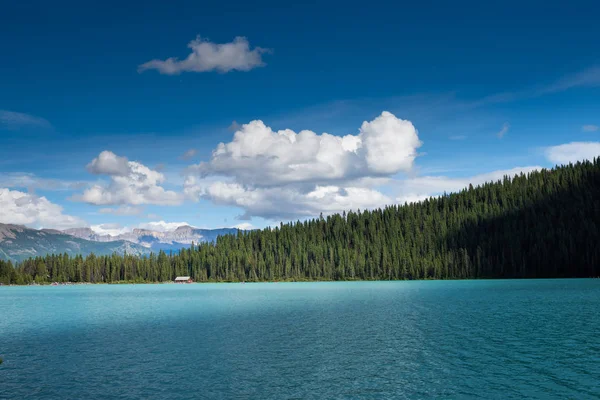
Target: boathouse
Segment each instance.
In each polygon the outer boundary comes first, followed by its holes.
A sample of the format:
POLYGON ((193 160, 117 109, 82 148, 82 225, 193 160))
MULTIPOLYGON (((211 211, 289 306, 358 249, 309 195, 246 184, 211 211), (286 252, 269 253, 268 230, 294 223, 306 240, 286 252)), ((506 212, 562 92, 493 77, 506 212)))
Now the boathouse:
POLYGON ((180 277, 176 277, 174 281, 176 283, 193 283, 193 280, 188 276, 182 276, 180 277))

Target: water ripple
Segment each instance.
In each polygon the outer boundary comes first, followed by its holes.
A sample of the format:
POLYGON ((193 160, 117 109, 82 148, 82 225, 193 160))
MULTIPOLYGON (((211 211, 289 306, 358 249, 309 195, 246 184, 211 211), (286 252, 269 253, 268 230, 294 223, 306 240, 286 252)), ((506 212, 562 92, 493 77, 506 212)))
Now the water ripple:
POLYGON ((0 367, 0 399, 65 399, 69 398, 136 399, 539 399, 551 398, 600 399, 600 320, 596 317, 600 304, 600 280, 546 280, 536 281, 389 282, 292 284, 151 285, 19 288, 0 288, 0 353, 6 362, 0 367))

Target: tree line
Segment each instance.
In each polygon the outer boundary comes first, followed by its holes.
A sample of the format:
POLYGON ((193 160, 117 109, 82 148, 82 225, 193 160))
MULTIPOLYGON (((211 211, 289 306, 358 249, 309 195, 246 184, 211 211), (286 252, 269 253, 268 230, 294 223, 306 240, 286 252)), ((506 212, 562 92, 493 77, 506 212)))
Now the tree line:
POLYGON ((114 254, 110 256, 53 254, 29 259, 15 265, 0 260, 0 282, 18 284, 53 282, 87 282, 94 283, 171 281, 177 276, 188 275, 198 282, 345 280, 461 279, 470 278, 518 278, 595 277, 600 275, 600 158, 588 161, 522 174, 453 193, 411 204, 395 205, 369 211, 356 211, 283 224, 277 227, 222 236, 214 243, 201 243, 171 254, 161 252, 142 257, 114 254))

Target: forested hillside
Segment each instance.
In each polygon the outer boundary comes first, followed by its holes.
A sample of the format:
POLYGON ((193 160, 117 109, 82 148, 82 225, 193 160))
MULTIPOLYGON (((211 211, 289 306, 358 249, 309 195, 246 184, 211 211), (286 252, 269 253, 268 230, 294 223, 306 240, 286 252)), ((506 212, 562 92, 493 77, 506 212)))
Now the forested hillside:
POLYGON ((220 237, 215 244, 201 244, 172 255, 161 252, 147 256, 105 256, 71 257, 67 255, 54 255, 26 260, 15 267, 10 263, 0 261, 0 282, 27 283, 33 281, 109 282, 124 281, 150 282, 171 280, 178 275, 190 275, 197 281, 332 280, 498 278, 587 277, 600 275, 600 158, 596 160, 532 173, 527 176, 505 177, 503 181, 468 188, 460 192, 414 204, 387 207, 381 210, 355 212, 282 225, 277 228, 246 232, 220 237))

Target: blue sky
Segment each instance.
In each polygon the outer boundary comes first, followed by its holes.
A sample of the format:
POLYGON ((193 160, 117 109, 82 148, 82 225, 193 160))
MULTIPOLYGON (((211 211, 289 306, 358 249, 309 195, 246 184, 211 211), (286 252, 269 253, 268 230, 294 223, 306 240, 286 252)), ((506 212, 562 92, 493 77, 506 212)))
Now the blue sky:
POLYGON ((1 6, 0 29, 0 222, 59 228, 86 225, 112 231, 141 226, 164 227, 166 223, 185 222, 199 227, 246 226, 260 227, 316 215, 415 200, 517 172, 592 157, 600 153, 600 43, 599 6, 593 2, 504 2, 494 5, 478 2, 431 3, 375 2, 357 5, 326 1, 317 5, 289 5, 279 2, 230 2, 221 4, 148 2, 128 5, 108 1, 95 3, 22 1, 1 6), (308 140, 277 132, 286 130, 315 132, 308 140), (225 144, 219 156, 212 155, 221 142, 225 144), (266 130, 250 122, 261 120, 266 130))

